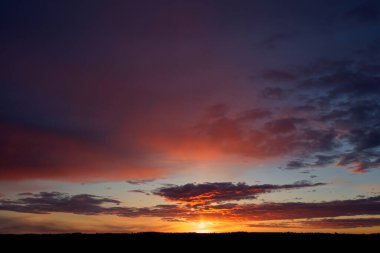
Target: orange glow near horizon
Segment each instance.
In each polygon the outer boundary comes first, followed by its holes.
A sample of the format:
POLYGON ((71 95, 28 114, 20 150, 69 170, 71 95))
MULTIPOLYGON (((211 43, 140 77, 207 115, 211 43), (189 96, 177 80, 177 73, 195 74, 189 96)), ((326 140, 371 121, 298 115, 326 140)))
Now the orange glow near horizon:
POLYGON ((208 228, 206 223, 204 222, 200 222, 197 226, 198 230, 197 228, 196 233, 210 233, 213 232, 209 229, 208 228))
POLYGON ((198 233, 210 233, 215 232, 215 231, 211 229, 211 225, 213 225, 213 222, 208 221, 204 220, 204 219, 201 215, 199 222, 197 224, 197 228, 195 232, 198 233))

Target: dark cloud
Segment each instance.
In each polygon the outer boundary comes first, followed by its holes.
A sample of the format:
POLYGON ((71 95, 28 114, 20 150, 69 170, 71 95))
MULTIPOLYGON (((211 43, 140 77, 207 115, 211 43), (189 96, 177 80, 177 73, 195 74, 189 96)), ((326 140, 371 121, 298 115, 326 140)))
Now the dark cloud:
MULTIPOLYGON (((191 159, 191 157, 215 157, 232 154, 257 158, 288 156, 294 156, 285 168, 290 169, 313 168, 324 167, 332 165, 343 166, 355 172, 364 172, 377 167, 378 163, 376 159, 379 136, 378 131, 380 113, 378 79, 376 75, 376 64, 367 65, 361 62, 346 60, 320 60, 295 73, 296 78, 293 84, 285 85, 281 87, 268 87, 263 90, 261 100, 282 98, 283 102, 276 108, 264 101, 262 106, 247 110, 234 111, 225 103, 216 104, 206 109, 203 117, 191 127, 182 132, 173 132, 171 136, 152 138, 149 143, 154 150, 191 159)), ((272 79, 271 82, 279 82, 272 79)))
POLYGON ((34 194, 30 192, 22 192, 24 193, 19 193, 18 196, 33 196, 34 194))
POLYGON ((353 130, 349 133, 348 140, 353 144, 354 144, 357 151, 361 151, 370 150, 379 146, 380 144, 380 129, 374 128, 375 129, 363 130, 359 130, 357 129, 353 130))
MULTIPOLYGON (((354 60, 319 60, 307 67, 303 67, 298 73, 299 80, 287 86, 288 89, 294 87, 294 93, 286 98, 285 108, 287 103, 296 103, 296 105, 288 109, 280 110, 282 114, 286 112, 291 112, 294 118, 301 114, 305 121, 297 125, 287 119, 286 123, 281 124, 272 132, 294 132, 292 150, 303 147, 304 151, 299 157, 289 161, 285 167, 287 169, 317 168, 335 165, 345 167, 356 173, 363 173, 379 167, 378 159, 380 143, 379 127, 380 107, 379 101, 380 97, 379 82, 377 62, 368 63, 364 61, 354 60), (298 110, 294 108, 311 108, 308 112, 298 110)), ((266 123, 270 130, 270 122, 266 123)), ((271 90, 277 88, 265 88, 271 90)), ((275 113, 272 117, 276 117, 275 113)))
POLYGON ((149 193, 145 192, 147 191, 141 190, 135 189, 137 190, 131 190, 128 192, 135 193, 148 194, 149 196, 149 193))
POLYGON ((378 103, 374 101, 368 100, 361 100, 354 103, 347 102, 347 103, 344 102, 337 106, 337 109, 333 109, 327 112, 320 117, 320 121, 331 121, 338 126, 345 125, 352 128, 362 125, 360 124, 365 124, 374 123, 374 117, 378 117, 380 110, 378 103))
POLYGON ((167 218, 166 217, 162 218, 163 221, 172 222, 185 222, 185 220, 178 218, 169 218, 171 217, 167 218))
POLYGON ((380 226, 380 218, 349 218, 351 219, 343 218, 338 219, 319 219, 302 221, 286 222, 275 223, 265 224, 252 224, 248 225, 249 227, 266 228, 288 228, 309 229, 343 229, 356 228, 373 227, 380 226))
POLYGON ((136 185, 147 184, 152 182, 156 180, 154 179, 139 179, 137 180, 127 180, 126 182, 129 184, 136 185))
POLYGON ((204 157, 226 155, 232 154, 262 159, 270 157, 279 157, 285 155, 289 155, 331 151, 335 147, 339 146, 339 142, 337 142, 338 133, 331 127, 321 128, 312 128, 313 122, 307 118, 303 117, 284 116, 278 117, 277 113, 273 113, 268 110, 256 108, 248 111, 243 111, 221 117, 203 119, 183 133, 176 135, 174 132, 171 138, 152 140, 151 144, 159 143, 160 147, 163 151, 179 154, 191 157, 197 156, 204 157))
MULTIPOLYGON (((355 221, 355 218, 335 222, 328 220, 335 217, 365 215, 380 215, 380 196, 349 200, 342 200, 323 202, 296 202, 274 203, 252 204, 244 204, 228 203, 190 206, 188 205, 158 205, 151 207, 136 208, 119 206, 120 201, 84 194, 71 196, 66 194, 54 192, 49 193, 43 192, 28 198, 21 198, 17 200, 0 200, 0 210, 39 214, 58 212, 70 213, 86 215, 101 215, 103 214, 134 218, 135 217, 156 217, 174 221, 176 220, 187 221, 199 220, 199 217, 209 220, 244 221, 261 221, 278 220, 328 218, 319 224, 319 228, 339 227, 369 227, 378 224, 377 222, 371 223, 372 219, 355 221), (350 224, 345 226, 343 223, 350 224), (105 204, 112 206, 103 206, 105 204)), ((318 223, 311 222, 309 225, 318 226, 318 223)), ((240 193, 235 193, 238 199, 241 197, 240 193)), ((293 185, 288 185, 291 189, 296 187, 293 185)), ((235 198, 228 196, 228 199, 235 200, 235 198)), ((273 186, 267 186, 263 188, 273 188, 273 186)), ((239 185, 234 185, 230 187, 236 188, 239 185)))
POLYGON ((323 183, 316 183, 314 184, 307 181, 301 181, 293 184, 283 185, 272 185, 268 184, 258 185, 247 185, 243 183, 234 184, 230 182, 216 183, 189 184, 178 186, 160 188, 152 192, 156 195, 164 197, 168 200, 184 203, 191 205, 206 204, 223 202, 237 200, 250 199, 254 199, 260 194, 278 191, 296 189, 326 185, 323 183))
POLYGON ((356 173, 364 173, 371 169, 380 167, 380 161, 379 157, 380 153, 377 151, 373 152, 353 152, 345 154, 342 154, 342 155, 337 162, 337 165, 347 167, 356 173))
POLYGON ((190 212, 188 207, 173 205, 160 205, 150 208, 139 208, 131 209, 123 208, 107 211, 110 213, 117 213, 118 215, 132 217, 144 216, 159 217, 178 217, 186 219, 198 219, 200 215, 210 216, 210 218, 223 219, 260 220, 297 219, 308 218, 330 217, 360 215, 374 215, 379 214, 379 197, 373 197, 373 198, 354 200, 336 201, 316 203, 274 203, 258 205, 243 205, 231 204, 211 205, 204 207, 199 207, 190 212))
POLYGON ((0 210, 14 211, 18 212, 35 213, 44 214, 42 213, 61 212, 80 214, 85 214, 89 215, 102 213, 106 209, 100 205, 105 204, 114 204, 119 205, 120 201, 108 198, 102 198, 97 196, 85 194, 74 195, 72 196, 58 192, 39 192, 41 193, 30 195, 26 195, 27 197, 20 198, 16 201, 6 200, 0 200, 0 210))
POLYGON ((339 157, 338 155, 315 155, 307 159, 303 159, 301 158, 297 160, 293 160, 289 161, 288 162, 285 167, 285 169, 291 170, 309 168, 316 168, 323 167, 334 164, 336 162, 339 157))
POLYGON ((380 196, 363 199, 347 200, 313 203, 292 202, 284 203, 269 203, 258 205, 242 205, 235 209, 231 210, 231 215, 253 220, 270 220, 293 219, 318 218, 329 217, 364 215, 378 215, 380 212, 380 197, 380 196))
POLYGON ((336 139, 338 136, 337 132, 333 129, 317 129, 307 128, 300 132, 299 138, 294 140, 296 144, 297 144, 307 152, 313 153, 314 152, 324 152, 331 151, 335 148, 340 146, 336 139))
POLYGON ((354 218, 350 219, 325 219, 313 221, 306 221, 301 223, 302 226, 303 224, 306 228, 309 227, 323 229, 329 229, 327 228, 334 229, 355 228, 369 227, 380 226, 380 219, 378 218, 354 218))
POLYGON ((26 219, 18 218, 12 218, 8 217, 6 218, 0 217, 0 234, 4 233, 10 234, 40 233, 44 234, 61 233, 65 233, 82 232, 75 228, 68 225, 54 222, 44 221, 31 221, 26 219))
POLYGON ((289 161, 286 166, 285 168, 289 170, 297 169, 301 169, 307 167, 308 165, 302 161, 298 160, 293 160, 295 161, 289 161))
POLYGON ((321 167, 326 166, 330 164, 334 163, 337 157, 337 155, 315 155, 314 158, 315 159, 311 165, 313 167, 321 167))
MULTIPOLYGON (((367 62, 349 61, 336 61, 322 60, 310 65, 307 69, 299 70, 303 75, 301 83, 297 85, 300 88, 314 90, 317 96, 319 91, 321 96, 326 96, 332 103, 335 100, 344 100, 344 98, 349 98, 357 102, 361 102, 361 99, 373 98, 377 96, 380 88, 377 84, 379 82, 379 78, 373 65, 377 65, 376 63, 371 65, 369 68, 367 62)), ((352 106, 356 105, 354 102, 352 106)))

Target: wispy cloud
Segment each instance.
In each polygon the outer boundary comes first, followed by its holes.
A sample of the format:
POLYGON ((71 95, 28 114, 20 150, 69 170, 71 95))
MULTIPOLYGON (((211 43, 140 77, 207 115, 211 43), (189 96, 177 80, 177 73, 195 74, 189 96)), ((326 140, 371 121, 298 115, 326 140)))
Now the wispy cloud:
POLYGON ((136 185, 147 184, 151 182, 155 181, 155 179, 136 179, 134 180, 127 180, 126 182, 129 184, 136 185))

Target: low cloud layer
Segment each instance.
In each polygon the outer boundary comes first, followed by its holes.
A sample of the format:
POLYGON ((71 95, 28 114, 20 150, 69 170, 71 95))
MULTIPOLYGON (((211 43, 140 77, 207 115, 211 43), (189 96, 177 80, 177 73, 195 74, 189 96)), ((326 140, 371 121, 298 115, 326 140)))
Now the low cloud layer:
POLYGON ((318 219, 302 221, 273 223, 263 224, 252 224, 248 227, 261 228, 286 228, 309 229, 337 229, 360 228, 364 228, 380 226, 380 218, 341 218, 337 219, 318 219))
POLYGON ((86 194, 70 195, 58 192, 41 192, 37 194, 25 193, 20 194, 21 198, 15 201, 2 199, 0 202, 0 210, 40 214, 43 214, 55 212, 59 212, 88 215, 99 214, 107 209, 102 207, 103 204, 119 205, 121 202, 110 198, 104 198, 92 195, 86 194))
POLYGON ((256 198, 260 194, 278 191, 297 189, 320 186, 326 185, 323 183, 313 183, 306 181, 301 181, 293 184, 283 185, 273 185, 269 184, 257 185, 249 185, 242 183, 235 184, 230 182, 194 184, 189 184, 178 186, 163 187, 158 189, 153 192, 154 194, 165 198, 166 200, 193 205, 216 203, 230 201, 256 198))
MULTIPOLYGON (((321 202, 278 202, 257 204, 215 203, 192 206, 185 204, 169 204, 138 208, 123 206, 120 201, 111 198, 107 198, 84 194, 78 195, 72 195, 56 192, 42 192, 37 194, 22 194, 18 200, 10 200, 4 199, 0 200, 0 210, 27 213, 31 213, 40 215, 50 213, 68 213, 84 215, 113 215, 132 218, 139 217, 156 217, 168 221, 176 222, 181 221, 197 221, 201 217, 206 220, 239 221, 261 221, 294 220, 299 227, 303 226, 313 228, 349 228, 379 226, 379 222, 378 218, 371 218, 356 220, 356 218, 334 219, 341 216, 380 215, 380 196, 358 199, 321 202), (301 219, 319 219, 319 220, 304 221, 301 219)), ((291 223, 280 223, 287 227, 291 223)), ((236 200, 236 198, 226 197, 230 200, 236 200)))

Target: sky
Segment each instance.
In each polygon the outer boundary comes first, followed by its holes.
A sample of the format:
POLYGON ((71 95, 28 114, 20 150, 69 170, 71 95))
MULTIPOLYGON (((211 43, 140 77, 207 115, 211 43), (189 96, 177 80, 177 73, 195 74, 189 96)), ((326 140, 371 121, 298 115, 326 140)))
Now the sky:
POLYGON ((0 233, 108 233, 147 232, 231 232, 235 231, 270 232, 380 233, 380 1, 372 0, 146 0, 106 1, 4 0, 0 5, 0 233))

